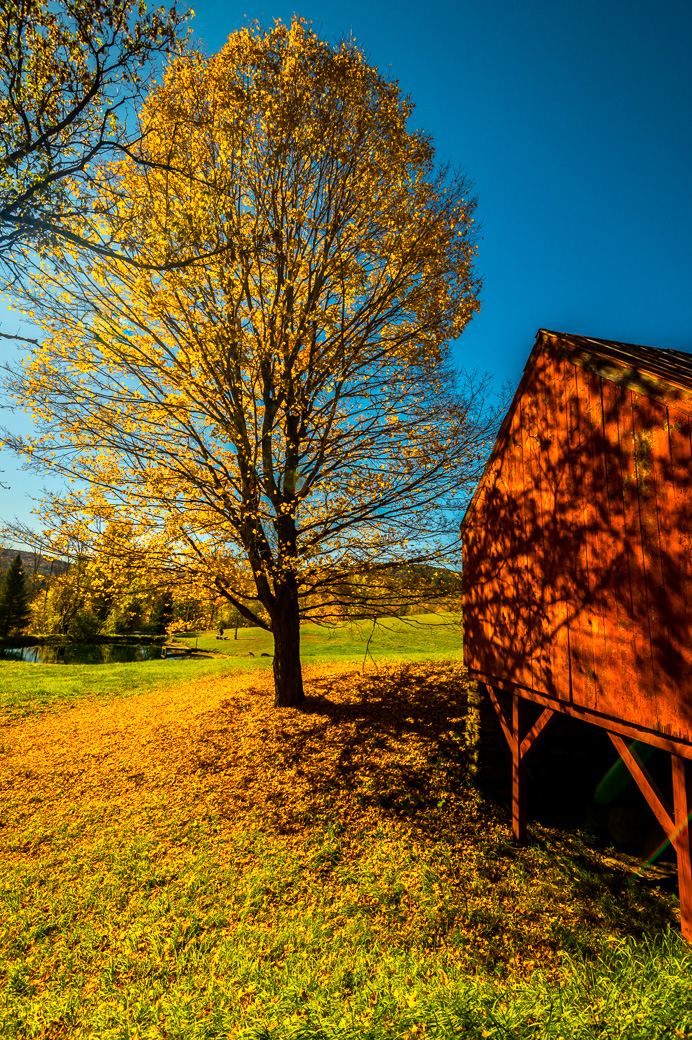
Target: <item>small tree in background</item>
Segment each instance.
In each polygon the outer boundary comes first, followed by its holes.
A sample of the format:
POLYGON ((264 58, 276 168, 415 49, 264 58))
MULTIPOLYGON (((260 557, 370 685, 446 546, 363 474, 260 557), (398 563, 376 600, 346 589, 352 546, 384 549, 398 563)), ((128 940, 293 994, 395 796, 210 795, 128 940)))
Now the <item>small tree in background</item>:
POLYGON ((165 634, 167 627, 173 619, 173 596, 170 589, 165 589, 155 604, 151 619, 151 626, 156 634, 165 634))
POLYGON ((21 631, 26 628, 30 614, 28 601, 29 593, 20 554, 17 555, 10 565, 0 585, 0 632, 4 638, 13 630, 21 631))

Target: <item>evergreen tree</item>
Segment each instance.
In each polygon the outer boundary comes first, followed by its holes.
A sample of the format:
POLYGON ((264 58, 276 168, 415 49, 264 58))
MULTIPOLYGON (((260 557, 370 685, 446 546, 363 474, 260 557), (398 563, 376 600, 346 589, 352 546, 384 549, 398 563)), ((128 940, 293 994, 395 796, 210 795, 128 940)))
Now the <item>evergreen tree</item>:
POLYGON ((20 554, 17 555, 10 565, 0 585, 0 632, 4 638, 9 634, 11 629, 23 630, 27 625, 30 614, 28 602, 29 593, 20 554))
POLYGON ((152 614, 151 621, 152 626, 157 634, 165 634, 167 626, 173 618, 173 598, 171 590, 165 590, 157 601, 152 614))

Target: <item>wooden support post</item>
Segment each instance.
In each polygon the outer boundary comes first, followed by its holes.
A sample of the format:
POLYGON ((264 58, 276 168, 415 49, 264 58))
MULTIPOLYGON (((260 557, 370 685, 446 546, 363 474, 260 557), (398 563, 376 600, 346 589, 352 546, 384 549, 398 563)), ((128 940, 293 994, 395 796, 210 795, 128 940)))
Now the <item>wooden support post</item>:
POLYGON ((621 736, 608 732, 611 740, 647 802, 657 818, 666 836, 670 839, 675 826, 673 813, 663 797, 643 762, 638 756, 634 747, 635 741, 628 747, 621 736))
POLYGON ((521 757, 525 758, 534 747, 555 715, 554 711, 550 709, 545 709, 541 714, 529 733, 522 739, 521 746, 521 757))
POLYGON ((511 751, 512 743, 512 732, 506 719, 498 698, 496 690, 491 685, 487 688, 492 703, 506 739, 511 751))
POLYGON ((511 743, 513 776, 512 795, 513 829, 514 838, 520 844, 524 844, 526 837, 526 777, 525 764, 521 751, 523 723, 525 712, 525 706, 523 700, 514 692, 512 707, 512 726, 511 743))
POLYGON ((525 759, 545 732, 555 713, 554 709, 545 708, 529 733, 525 734, 525 721, 526 701, 517 694, 513 692, 511 728, 504 714, 494 687, 488 687, 488 691, 512 755, 513 781, 512 785, 513 831, 515 840, 522 845, 526 838, 526 778, 525 759))
POLYGON ((681 931, 686 940, 692 943, 692 865, 689 822, 692 811, 692 765, 689 760, 673 754, 671 756, 674 803, 674 817, 675 829, 671 838, 677 854, 679 896, 681 913, 681 931))
POLYGON ((671 810, 632 745, 628 747, 620 736, 609 732, 610 738, 655 815, 677 854, 678 882, 681 916, 681 930, 684 937, 692 943, 692 861, 689 824, 692 813, 692 763, 687 759, 671 753, 672 776, 674 804, 671 810))

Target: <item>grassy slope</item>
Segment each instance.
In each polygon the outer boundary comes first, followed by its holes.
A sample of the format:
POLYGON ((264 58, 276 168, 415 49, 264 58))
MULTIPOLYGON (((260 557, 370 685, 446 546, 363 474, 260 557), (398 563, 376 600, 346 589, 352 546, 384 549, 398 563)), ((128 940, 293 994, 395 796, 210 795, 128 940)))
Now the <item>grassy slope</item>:
MULTIPOLYGON (((429 659, 462 659, 462 627, 457 617, 452 615, 428 614, 402 619, 384 619, 373 628, 372 623, 359 623, 329 628, 310 623, 301 626, 301 656, 306 664, 350 661, 362 663, 369 643, 368 663, 370 667, 378 660, 413 661, 429 659)), ((197 648, 232 655, 247 656, 251 651, 255 654, 273 653, 273 642, 271 634, 260 629, 238 629, 238 640, 233 639, 233 630, 225 630, 226 640, 218 640, 214 632, 183 637, 182 641, 197 648)))
POLYGON ((362 677, 349 661, 306 669, 307 712, 273 710, 268 659, 246 659, 254 674, 213 674, 195 683, 126 697, 83 697, 66 709, 0 718, 0 1035, 11 1037, 185 1038, 470 1037, 692 1037, 692 956, 675 929, 675 896, 628 882, 627 872, 584 845, 578 837, 534 826, 526 849, 512 846, 508 812, 483 801, 467 786, 463 737, 466 683, 459 663, 380 666, 362 677))

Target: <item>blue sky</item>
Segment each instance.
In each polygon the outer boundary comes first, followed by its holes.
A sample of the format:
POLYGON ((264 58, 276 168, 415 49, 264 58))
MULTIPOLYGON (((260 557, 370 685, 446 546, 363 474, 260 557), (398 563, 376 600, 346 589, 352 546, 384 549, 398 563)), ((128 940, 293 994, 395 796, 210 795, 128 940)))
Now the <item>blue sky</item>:
POLYGON ((452 160, 474 182, 482 231, 477 267, 484 280, 481 311, 459 341, 455 352, 460 365, 479 366, 517 382, 539 327, 692 351, 692 2, 625 0, 477 0, 459 3, 355 2, 334 5, 309 1, 300 7, 196 0, 193 27, 210 52, 220 49, 228 33, 251 19, 289 21, 294 11, 311 20, 321 37, 333 42, 351 32, 376 67, 395 77, 417 105, 411 122, 434 135, 439 161, 452 160))
MULTIPOLYGON (((475 185, 481 229, 477 270, 484 280, 480 311, 453 349, 459 367, 478 368, 516 384, 539 327, 692 351, 692 3, 688 0, 586 0, 476 0, 472 3, 349 2, 333 5, 314 0, 297 7, 281 4, 195 0, 194 34, 211 53, 219 49, 230 33, 255 18, 269 26, 276 17, 287 23, 295 13, 308 18, 322 38, 334 42, 351 33, 375 66, 398 80, 417 105, 411 123, 432 133, 440 160, 461 167, 475 185)), ((27 512, 27 492, 38 487, 37 477, 13 471, 2 457, 11 491, 0 492, 0 516, 27 512)))

